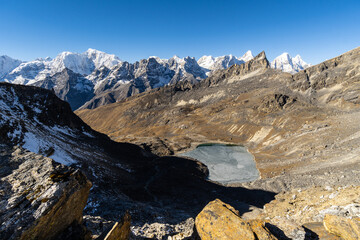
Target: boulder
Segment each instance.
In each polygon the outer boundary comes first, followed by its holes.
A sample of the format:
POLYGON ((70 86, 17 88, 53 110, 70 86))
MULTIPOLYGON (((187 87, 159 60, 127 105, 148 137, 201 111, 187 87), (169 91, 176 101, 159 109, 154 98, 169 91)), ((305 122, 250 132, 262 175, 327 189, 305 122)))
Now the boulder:
POLYGON ((257 238, 257 239, 266 240, 274 240, 278 239, 274 236, 273 235, 265 225, 264 221, 258 219, 254 219, 252 220, 248 220, 248 224, 249 224, 252 230, 255 234, 257 238))
POLYGON ((270 239, 268 240, 276 239, 265 226, 263 221, 259 220, 251 220, 248 222, 244 220, 239 216, 239 212, 229 205, 225 203, 218 199, 216 199, 206 205, 204 209, 199 213, 195 220, 196 229, 199 235, 202 240, 225 239, 265 239, 263 240, 270 239))
MULTIPOLYGON (((19 147, 15 147, 15 149, 7 149, 6 146, 1 145, 2 149, 0 156, 0 220, 1 224, 0 229, 0 239, 54 239, 66 232, 66 236, 72 236, 68 229, 82 229, 82 212, 86 204, 91 185, 90 181, 79 171, 57 163, 50 159, 25 150, 19 147)), ((77 239, 86 238, 77 235, 77 239)), ((76 230, 76 235, 80 231, 76 230)), ((83 231, 85 236, 87 231, 83 231)))
POLYGON ((326 230, 330 233, 340 237, 345 240, 356 240, 360 239, 360 218, 351 218, 353 219, 327 214, 329 215, 325 215, 323 223, 326 230))
MULTIPOLYGON (((309 239, 315 239, 328 240, 341 240, 341 238, 327 232, 322 222, 311 222, 303 225, 303 227, 306 231, 306 237, 310 234, 309 239), (310 238, 311 236, 314 238, 310 238)), ((306 239, 308 239, 309 238, 305 238, 306 239)))
POLYGON ((304 240, 306 235, 305 229, 300 225, 290 219, 288 219, 284 217, 276 217, 269 220, 269 224, 267 224, 267 226, 274 235, 280 237, 278 238, 283 239, 304 240))

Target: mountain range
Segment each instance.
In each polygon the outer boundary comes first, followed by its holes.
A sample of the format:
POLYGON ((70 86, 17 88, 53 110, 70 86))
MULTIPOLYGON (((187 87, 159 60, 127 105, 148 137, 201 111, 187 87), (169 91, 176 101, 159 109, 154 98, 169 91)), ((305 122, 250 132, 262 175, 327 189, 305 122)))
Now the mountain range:
MULTIPOLYGON (((132 64, 115 64, 106 75, 105 66, 101 67, 97 74, 107 76, 115 69, 120 73, 132 72, 138 76, 137 81, 154 84, 160 75, 174 81, 170 84, 135 95, 114 103, 92 109, 83 109, 73 112, 70 105, 56 96, 56 92, 63 94, 63 98, 87 97, 86 92, 95 89, 96 81, 87 79, 89 75, 77 73, 65 67, 60 71, 39 81, 44 88, 0 82, 0 223, 0 239, 120 239, 107 237, 115 232, 126 237, 122 239, 155 239, 211 239, 205 236, 223 236, 225 231, 231 234, 248 231, 250 237, 232 237, 232 239, 326 239, 322 237, 347 236, 349 232, 358 238, 358 232, 347 226, 358 226, 359 204, 360 128, 356 119, 360 119, 360 47, 294 74, 272 69, 264 51, 244 63, 211 72, 207 78, 199 81, 202 67, 194 69, 195 58, 165 60, 154 57, 132 64), (251 182, 223 185, 209 180, 212 168, 194 159, 179 154, 210 143, 220 143, 228 146, 243 145, 252 154, 261 178, 251 182), (187 74, 190 66, 193 71, 190 78, 177 81, 187 74), (247 231, 239 231, 240 226, 245 226, 247 231), (335 235, 332 228, 340 229, 335 235), (85 89, 84 95, 78 94, 85 89)), ((296 66, 296 59, 287 62, 296 66)), ((120 59, 110 58, 109 64, 120 59)), ((77 65, 85 71, 91 68, 77 65)))
MULTIPOLYGON (((208 56, 201 57, 198 61, 192 57, 181 58, 177 56, 167 59, 162 59, 154 56, 132 63, 120 60, 117 56, 93 49, 89 49, 83 53, 62 52, 55 59, 47 58, 26 62, 14 59, 7 56, 0 56, 0 81, 24 85, 31 85, 54 90, 56 95, 70 104, 73 110, 80 108, 87 108, 92 109, 102 105, 119 101, 135 94, 159 87, 185 80, 195 83, 212 75, 215 71, 225 69, 235 64, 239 65, 253 59, 252 51, 248 51, 241 57, 236 57, 232 55, 227 55, 218 57, 208 56)), ((274 59, 270 66, 290 73, 295 73, 306 68, 311 65, 303 61, 298 54, 294 59, 289 54, 285 53, 274 59)))

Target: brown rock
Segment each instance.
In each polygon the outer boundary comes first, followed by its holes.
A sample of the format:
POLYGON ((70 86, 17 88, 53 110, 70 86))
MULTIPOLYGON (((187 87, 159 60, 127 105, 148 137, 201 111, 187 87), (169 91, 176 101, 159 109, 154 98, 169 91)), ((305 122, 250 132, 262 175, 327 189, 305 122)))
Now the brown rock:
POLYGON ((248 223, 240 218, 238 212, 234 208, 218 199, 216 199, 205 206, 205 207, 198 215, 195 220, 196 229, 199 235, 202 240, 227 239, 255 239, 254 233, 248 223))
POLYGON ((264 221, 257 219, 253 219, 255 220, 249 220, 248 223, 258 239, 265 240, 274 240, 278 239, 265 227, 264 221))
POLYGON ((326 215, 323 222, 325 229, 329 232, 344 239, 345 240, 356 240, 360 239, 360 218, 356 218, 350 219, 333 215, 326 215))
POLYGON ((280 236, 285 239, 289 238, 292 239, 304 239, 306 234, 304 228, 293 221, 289 219, 282 217, 277 217, 269 220, 270 223, 268 227, 276 236, 280 236))
POLYGON ((306 231, 317 235, 315 236, 319 238, 317 239, 326 240, 340 240, 341 238, 337 236, 333 235, 326 231, 322 222, 310 222, 312 223, 307 223, 303 225, 304 229, 308 230, 306 231))
POLYGON ((129 213, 127 211, 120 222, 116 222, 111 229, 106 235, 103 239, 100 235, 99 239, 108 240, 125 240, 129 239, 130 233, 131 217, 129 213))

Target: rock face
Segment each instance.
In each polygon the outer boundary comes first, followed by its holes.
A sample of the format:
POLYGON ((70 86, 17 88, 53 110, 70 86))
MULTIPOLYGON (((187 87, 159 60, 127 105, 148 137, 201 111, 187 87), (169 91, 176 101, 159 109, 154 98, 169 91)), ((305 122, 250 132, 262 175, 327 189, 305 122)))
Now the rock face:
POLYGON ((80 74, 74 72, 67 68, 65 69, 51 76, 47 76, 45 79, 37 81, 29 85, 40 87, 47 89, 52 89, 57 96, 61 99, 68 102, 73 110, 75 110, 82 106, 83 104, 93 98, 96 95, 93 93, 94 83, 84 77, 80 74))
POLYGON ((324 226, 328 232, 340 237, 345 240, 356 240, 360 238, 360 218, 356 218, 350 219, 342 217, 331 215, 326 215, 324 219, 324 226))
POLYGON ((1 239, 54 239, 59 235, 67 230, 71 226, 81 228, 82 220, 82 213, 86 204, 91 185, 90 181, 78 170, 72 169, 60 164, 56 163, 51 159, 32 153, 21 148, 11 149, 5 145, 1 145, 2 149, 1 155, 0 186, 1 201, 0 202, 0 223, 1 221, 0 236, 1 239))

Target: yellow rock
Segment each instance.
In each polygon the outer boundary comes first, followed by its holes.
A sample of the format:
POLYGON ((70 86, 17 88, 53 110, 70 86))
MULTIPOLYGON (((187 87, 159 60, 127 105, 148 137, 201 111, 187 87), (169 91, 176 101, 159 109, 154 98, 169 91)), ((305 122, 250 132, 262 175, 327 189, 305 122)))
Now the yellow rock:
POLYGON ((359 240, 360 238, 360 218, 356 218, 350 219, 343 217, 332 215, 326 215, 323 222, 325 229, 332 234, 333 234, 342 238, 345 240, 359 240))
POLYGON ((238 240, 243 239, 255 240, 255 236, 251 228, 248 223, 239 217, 239 213, 234 208, 218 199, 216 199, 206 205, 204 209, 199 213, 195 220, 195 224, 197 231, 199 235, 202 240, 234 239, 238 240))
POLYGON ((311 222, 303 225, 304 228, 309 230, 309 232, 311 232, 317 235, 318 239, 325 240, 341 240, 341 238, 332 234, 331 234, 327 231, 326 230, 322 222, 311 222))
POLYGON ((263 240, 276 240, 277 238, 273 236, 269 230, 265 227, 264 222, 264 221, 257 219, 253 219, 255 220, 249 220, 248 223, 258 239, 263 240))

